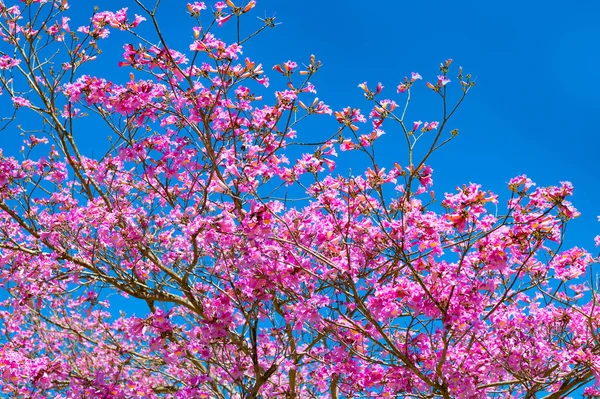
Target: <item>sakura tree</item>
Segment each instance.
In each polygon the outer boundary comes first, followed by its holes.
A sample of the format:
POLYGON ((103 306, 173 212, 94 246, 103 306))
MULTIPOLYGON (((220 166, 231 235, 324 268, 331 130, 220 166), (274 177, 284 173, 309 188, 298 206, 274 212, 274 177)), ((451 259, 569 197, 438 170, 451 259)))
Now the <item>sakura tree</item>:
POLYGON ((441 64, 439 74, 423 84, 419 73, 407 74, 394 91, 363 82, 358 89, 373 106, 367 115, 352 106, 335 111, 318 98, 311 80, 322 64, 313 56, 301 63, 290 61, 267 67, 241 54, 245 44, 276 25, 274 18, 264 18, 253 32, 240 29, 256 2, 189 3, 181 9, 186 47, 174 48, 160 29, 159 14, 168 4, 136 2, 137 10, 96 11, 87 25, 71 27, 67 0, 0 1, 0 79, 4 138, 20 131, 24 139, 21 149, 5 144, 0 152, 0 396, 8 398, 488 398, 562 398, 584 387, 586 397, 599 396, 600 355, 598 293, 591 269, 596 260, 582 248, 562 248, 565 225, 579 214, 567 199, 573 190, 569 183, 539 188, 524 175, 513 178, 502 198, 471 183, 441 197, 432 190, 431 156, 459 134, 450 121, 475 82, 449 59, 441 64), (409 110, 410 95, 439 97, 440 105, 426 122, 415 121, 409 110), (393 132, 401 149, 398 160, 381 158, 374 152, 384 132, 393 132), (110 59, 100 53, 109 34, 126 38, 122 59, 110 59), (338 129, 304 132, 305 118, 337 121, 338 129), (336 159, 359 159, 365 170, 335 170, 336 159), (97 74, 107 67, 131 72, 129 79, 109 79, 97 74))

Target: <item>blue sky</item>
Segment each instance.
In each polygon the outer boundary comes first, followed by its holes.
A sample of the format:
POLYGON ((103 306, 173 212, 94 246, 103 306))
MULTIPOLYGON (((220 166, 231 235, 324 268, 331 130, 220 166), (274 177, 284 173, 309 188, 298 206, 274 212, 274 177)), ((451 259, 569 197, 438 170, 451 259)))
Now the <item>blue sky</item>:
MULTIPOLYGON (((600 140, 595 121, 600 105, 597 94, 600 89, 596 68, 600 61, 597 45, 600 35, 600 25, 594 20, 600 12, 600 3, 586 1, 565 3, 553 0, 528 2, 511 0, 500 2, 471 1, 451 2, 437 0, 404 2, 258 0, 257 5, 249 17, 242 20, 242 30, 248 34, 261 23, 255 17, 274 16, 281 25, 260 35, 244 47, 244 55, 263 63, 268 72, 272 65, 289 59, 304 63, 312 53, 324 63, 315 80, 319 97, 336 109, 349 105, 358 106, 368 113, 368 108, 357 85, 365 80, 374 86, 380 80, 386 88, 383 95, 402 103, 404 97, 395 93, 395 86, 412 71, 420 72, 426 81, 435 79, 440 62, 448 58, 454 59, 454 67, 461 65, 476 77, 477 85, 450 125, 461 132, 451 144, 432 157, 436 192, 449 191, 464 183, 477 182, 499 194, 502 201, 508 197, 506 182, 515 175, 526 174, 540 185, 555 184, 562 180, 572 181, 575 186, 573 201, 583 214, 569 226, 568 243, 593 250, 593 237, 600 232, 596 216, 600 214, 600 187, 597 172, 597 156, 600 140)), ((163 30, 176 46, 184 50, 191 38, 190 30, 182 28, 186 21, 184 0, 163 1, 160 11, 163 30)), ((413 99, 408 115, 409 121, 439 119, 440 104, 424 86, 413 89, 413 99)), ((389 124, 384 148, 380 149, 383 162, 396 160, 405 165, 404 149, 399 131, 389 124)), ((333 125, 321 118, 298 129, 299 136, 308 139, 323 136, 333 125)), ((103 71, 115 64, 120 53, 121 37, 104 45, 103 71)), ((131 14, 139 11, 133 0, 104 0, 101 8, 113 10, 127 5, 131 14)), ((96 2, 81 0, 71 6, 80 17, 87 16, 96 2)))

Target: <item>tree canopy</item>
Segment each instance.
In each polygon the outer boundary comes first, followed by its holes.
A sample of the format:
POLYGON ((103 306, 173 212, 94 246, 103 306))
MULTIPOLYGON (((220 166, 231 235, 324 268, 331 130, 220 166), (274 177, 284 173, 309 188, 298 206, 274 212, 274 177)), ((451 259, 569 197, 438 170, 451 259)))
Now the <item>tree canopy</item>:
POLYGON ((592 268, 597 259, 580 247, 563 247, 565 226, 580 213, 569 201, 573 188, 569 182, 540 188, 524 175, 512 178, 502 197, 470 182, 443 196, 433 191, 432 155, 460 137, 450 121, 476 83, 449 59, 441 63, 437 77, 408 72, 394 89, 366 82, 357 86, 371 107, 366 114, 353 105, 336 111, 317 97, 312 79, 322 65, 316 57, 266 66, 242 53, 245 44, 277 25, 275 17, 264 17, 253 33, 241 35, 239 20, 252 13, 256 2, 189 3, 180 10, 194 25, 180 35, 189 39, 185 48, 173 48, 160 29, 158 15, 165 4, 136 1, 137 10, 95 11, 87 25, 71 27, 67 0, 4 1, 0 3, 0 79, 3 134, 18 130, 24 138, 21 149, 3 145, 0 158, 0 396, 31 398, 204 398, 232 399, 283 398, 561 398, 584 387, 588 398, 597 395, 600 352, 597 285, 592 268), (440 106, 428 121, 414 121, 408 117, 412 95, 438 97, 440 106), (120 60, 108 60, 101 54, 104 40, 118 31, 126 38, 120 60), (375 150, 383 135, 395 133, 399 150, 395 159, 381 158, 375 150), (302 130, 312 118, 337 122, 333 130, 302 130), (129 79, 111 78, 110 67, 131 72, 129 79), (351 170, 335 169, 341 158, 356 165, 351 170), (101 69, 89 69, 102 60, 101 69))

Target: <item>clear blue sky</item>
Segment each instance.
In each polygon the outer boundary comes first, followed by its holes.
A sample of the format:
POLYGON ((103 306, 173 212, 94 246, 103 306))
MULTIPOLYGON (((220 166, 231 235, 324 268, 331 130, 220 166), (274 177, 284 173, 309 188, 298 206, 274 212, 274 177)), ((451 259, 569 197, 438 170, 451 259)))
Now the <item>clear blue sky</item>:
MULTIPOLYGON (((440 61, 449 58, 476 77, 477 85, 451 125, 461 130, 457 139, 432 159, 436 192, 453 190, 456 185, 475 181, 495 191, 505 200, 508 193, 505 183, 516 174, 526 174, 539 184, 548 185, 567 179, 575 184, 574 202, 583 215, 569 226, 568 242, 593 250, 593 238, 600 230, 596 217, 600 212, 600 181, 597 170, 600 139, 596 119, 600 109, 600 81, 596 69, 600 64, 597 46, 600 39, 600 25, 596 20, 600 12, 600 3, 593 1, 474 1, 397 1, 377 2, 353 0, 311 1, 258 0, 250 18, 243 20, 242 30, 248 33, 261 22, 254 17, 275 16, 281 25, 260 35, 245 47, 244 54, 264 64, 268 71, 273 64, 292 59, 302 63, 313 53, 324 63, 315 80, 319 97, 337 109, 347 105, 366 107, 357 84, 366 81, 374 85, 379 81, 385 85, 389 96, 400 103, 403 97, 394 93, 396 85, 412 71, 420 72, 425 80, 434 79, 440 61)), ((161 8, 163 27, 167 35, 184 48, 192 35, 187 29, 182 29, 186 0, 164 0, 161 8)), ((439 109, 432 93, 423 87, 414 91, 409 120, 436 120, 439 116, 439 109)), ((400 133, 390 129, 387 133, 384 157, 397 157, 401 144, 400 133)), ((138 12, 133 0, 103 0, 101 9, 116 9, 128 5, 130 12, 138 12)), ((79 0, 73 3, 73 11, 82 16, 98 2, 79 0)), ((319 125, 320 119, 298 135, 308 138, 319 125)), ((117 61, 106 56, 106 67, 117 61)), ((122 53, 117 46, 114 55, 122 53)))

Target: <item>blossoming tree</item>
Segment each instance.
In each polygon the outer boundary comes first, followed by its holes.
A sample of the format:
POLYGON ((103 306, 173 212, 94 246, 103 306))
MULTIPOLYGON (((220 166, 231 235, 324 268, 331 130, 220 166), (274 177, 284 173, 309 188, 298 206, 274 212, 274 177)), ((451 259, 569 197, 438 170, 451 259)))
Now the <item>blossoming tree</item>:
POLYGON ((423 86, 418 72, 401 81, 396 91, 386 92, 381 85, 358 85, 373 107, 367 117, 352 106, 335 112, 317 98, 311 79, 321 65, 314 56, 303 65, 290 61, 269 68, 241 55, 244 43, 275 24, 274 18, 266 18, 256 32, 243 37, 236 23, 254 8, 255 2, 189 3, 186 11, 194 25, 187 48, 173 48, 160 30, 157 15, 165 4, 136 2, 140 13, 96 11, 87 26, 71 28, 67 0, 0 1, 0 79, 4 136, 18 127, 25 138, 21 152, 5 145, 0 155, 0 396, 31 398, 509 398, 561 398, 585 386, 585 395, 594 396, 600 367, 599 314, 595 282, 588 280, 594 260, 584 249, 561 247, 566 223, 579 214, 568 201, 572 185, 538 188, 524 175, 509 181, 506 205, 474 183, 439 198, 432 190, 431 155, 457 135, 447 124, 474 84, 461 68, 451 70, 451 60, 441 63, 439 76, 423 86), (93 73, 104 39, 117 29, 128 35, 122 59, 103 62, 131 72, 131 80, 119 83, 93 73), (408 123, 407 110, 413 88, 438 97, 443 108, 439 121, 408 123), (374 149, 385 130, 394 132, 407 150, 400 159, 378 159, 374 149), (336 118, 340 129, 306 135, 301 129, 305 118, 336 118), (365 159, 370 166, 352 173, 334 170, 337 155, 365 159), (237 40, 227 43, 215 36, 220 25, 237 33, 237 40), (281 79, 282 86, 269 93, 268 74, 281 79), (452 89, 461 96, 454 104, 446 96, 452 89), (94 137, 93 150, 83 137, 94 137), (140 34, 143 25, 154 33, 140 34))

